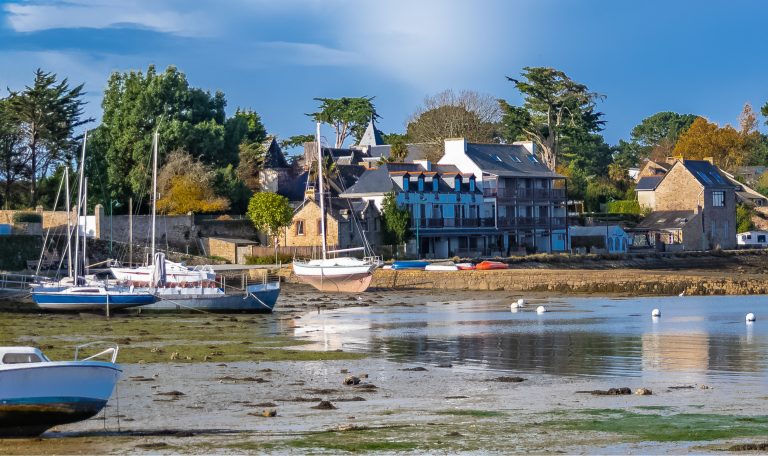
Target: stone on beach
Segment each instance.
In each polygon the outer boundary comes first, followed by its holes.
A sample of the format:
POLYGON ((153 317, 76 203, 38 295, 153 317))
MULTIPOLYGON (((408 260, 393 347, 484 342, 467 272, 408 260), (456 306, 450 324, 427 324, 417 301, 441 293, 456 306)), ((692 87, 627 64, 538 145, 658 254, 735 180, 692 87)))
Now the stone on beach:
POLYGON ((651 395, 653 394, 651 390, 647 388, 639 388, 635 390, 635 395, 651 395))
POLYGON ((315 406, 310 407, 314 409, 325 410, 333 410, 337 409, 330 401, 324 400, 317 405, 315 406))
POLYGON ((360 382, 360 378, 350 375, 343 380, 343 384, 348 385, 358 385, 360 382))

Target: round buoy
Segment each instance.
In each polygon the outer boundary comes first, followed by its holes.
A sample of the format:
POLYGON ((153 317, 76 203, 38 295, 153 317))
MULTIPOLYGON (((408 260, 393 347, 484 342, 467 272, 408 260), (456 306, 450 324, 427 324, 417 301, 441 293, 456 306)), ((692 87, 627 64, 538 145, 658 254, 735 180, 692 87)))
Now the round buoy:
POLYGON ((545 307, 543 306, 538 306, 536 310, 539 314, 545 313, 547 311, 545 307))
POLYGON ((520 310, 514 302, 510 307, 511 307, 511 311, 512 313, 516 313, 520 310))
POLYGON ((753 322, 757 319, 756 318, 754 314, 755 313, 748 313, 746 316, 746 321, 749 322, 753 322))
POLYGON ((521 299, 518 299, 517 304, 518 307, 523 307, 525 304, 525 300, 523 298, 519 298, 521 299))
POLYGON ((656 308, 652 310, 651 315, 653 317, 660 317, 661 313, 659 309, 657 308, 656 308))

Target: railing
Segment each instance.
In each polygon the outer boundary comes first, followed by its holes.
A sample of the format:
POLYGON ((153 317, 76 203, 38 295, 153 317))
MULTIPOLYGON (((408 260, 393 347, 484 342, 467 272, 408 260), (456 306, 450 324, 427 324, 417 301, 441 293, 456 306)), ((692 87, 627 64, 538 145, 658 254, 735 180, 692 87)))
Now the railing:
POLYGON ((493 197, 501 199, 541 200, 560 199, 566 198, 565 189, 552 189, 530 188, 485 188, 483 191, 483 197, 493 197))
POLYGON ((500 217, 498 220, 498 228, 549 228, 550 226, 553 228, 558 228, 565 227, 566 223, 565 217, 500 217))
POLYGON ((417 224, 420 229, 460 228, 470 228, 495 227, 494 218, 489 218, 422 218, 412 223, 412 229, 415 229, 417 224))

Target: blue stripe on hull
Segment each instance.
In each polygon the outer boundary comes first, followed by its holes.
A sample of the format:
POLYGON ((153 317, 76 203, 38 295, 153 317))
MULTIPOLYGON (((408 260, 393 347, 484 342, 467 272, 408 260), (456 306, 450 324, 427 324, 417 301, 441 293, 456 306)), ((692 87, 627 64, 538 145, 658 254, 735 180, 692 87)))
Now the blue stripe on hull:
POLYGON ((109 303, 109 307, 115 309, 140 306, 150 304, 156 301, 156 297, 152 295, 109 295, 108 301, 106 295, 91 295, 69 294, 45 293, 32 293, 33 301, 40 307, 53 309, 58 308, 64 309, 69 308, 85 308, 104 309, 109 303))

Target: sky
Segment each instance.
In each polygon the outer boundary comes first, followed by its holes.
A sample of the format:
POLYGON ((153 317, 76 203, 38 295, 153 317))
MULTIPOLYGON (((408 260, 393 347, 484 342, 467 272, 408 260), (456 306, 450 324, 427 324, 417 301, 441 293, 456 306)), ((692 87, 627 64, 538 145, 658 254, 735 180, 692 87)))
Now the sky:
POLYGON ((525 66, 550 66, 564 71, 572 78, 606 97, 599 105, 607 123, 603 134, 610 145, 628 137, 632 127, 649 115, 662 111, 698 114, 720 124, 735 123, 744 103, 750 102, 757 112, 768 100, 768 47, 763 29, 768 13, 768 1, 653 0, 633 1, 601 0, 175 0, 122 0, 14 1, 0 0, 0 87, 19 90, 30 83, 37 67, 68 78, 74 84, 85 83, 88 116, 101 117, 101 100, 108 76, 115 71, 144 70, 152 63, 160 70, 172 64, 185 73, 192 86, 225 92, 230 115, 238 106, 258 111, 269 132, 281 138, 313 132, 312 122, 305 114, 317 109, 315 97, 372 96, 381 119, 376 126, 386 133, 404 131, 407 120, 426 97, 446 89, 473 90, 518 104, 522 99, 506 76, 517 77, 525 66))

